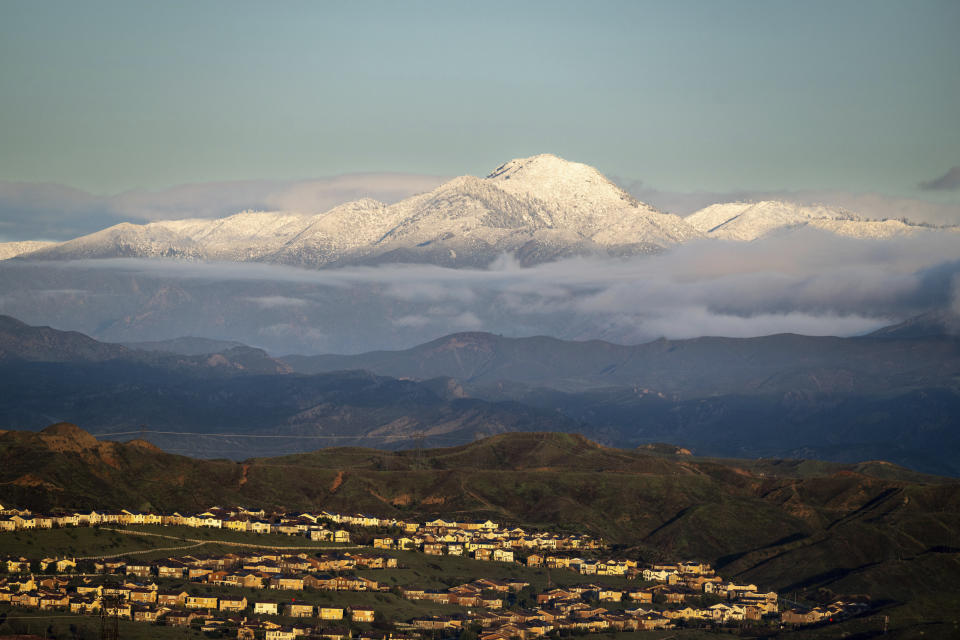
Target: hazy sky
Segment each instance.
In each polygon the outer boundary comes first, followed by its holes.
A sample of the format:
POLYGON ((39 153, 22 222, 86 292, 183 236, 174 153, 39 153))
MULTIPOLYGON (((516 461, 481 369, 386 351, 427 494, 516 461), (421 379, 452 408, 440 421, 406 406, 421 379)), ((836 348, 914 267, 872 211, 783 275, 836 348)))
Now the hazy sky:
POLYGON ((8 1, 0 1, 0 181, 56 182, 100 195, 186 183, 247 179, 296 180, 350 173, 392 171, 435 175, 484 174, 507 159, 548 152, 593 165, 622 182, 675 191, 838 189, 957 203, 960 194, 960 88, 960 3, 956 1, 652 2, 253 2, 8 1))

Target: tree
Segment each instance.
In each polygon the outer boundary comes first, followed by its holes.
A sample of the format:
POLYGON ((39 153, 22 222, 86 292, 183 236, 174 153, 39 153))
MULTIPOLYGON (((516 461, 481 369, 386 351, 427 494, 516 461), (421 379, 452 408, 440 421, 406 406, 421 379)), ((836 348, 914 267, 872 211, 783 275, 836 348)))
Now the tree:
POLYGON ((96 565, 94 561, 89 559, 78 560, 76 569, 77 573, 96 573, 96 565))
POLYGON ((374 613, 374 620, 372 624, 373 628, 383 630, 391 629, 392 625, 384 616, 381 610, 376 609, 374 613))
POLYGON ((532 587, 528 586, 523 588, 517 593, 516 602, 517 605, 523 608, 530 608, 536 604, 536 592, 532 587))

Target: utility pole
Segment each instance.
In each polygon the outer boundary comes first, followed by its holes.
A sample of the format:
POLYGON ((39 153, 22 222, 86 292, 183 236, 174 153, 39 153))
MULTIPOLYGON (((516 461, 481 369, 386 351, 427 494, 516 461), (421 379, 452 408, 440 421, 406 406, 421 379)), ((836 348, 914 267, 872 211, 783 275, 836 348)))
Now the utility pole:
POLYGON ((417 468, 422 467, 423 455, 423 449, 425 434, 421 429, 412 433, 415 441, 417 468))

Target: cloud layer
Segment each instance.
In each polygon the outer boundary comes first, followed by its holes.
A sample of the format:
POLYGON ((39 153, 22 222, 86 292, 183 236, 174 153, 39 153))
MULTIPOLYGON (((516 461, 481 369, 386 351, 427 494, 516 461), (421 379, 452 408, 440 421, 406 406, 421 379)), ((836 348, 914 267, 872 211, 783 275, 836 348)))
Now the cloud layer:
POLYGON ((148 340, 190 335, 236 340, 282 353, 350 352, 412 346, 452 332, 481 330, 513 336, 548 335, 569 339, 603 339, 624 343, 714 335, 745 337, 787 332, 815 335, 857 335, 926 311, 957 305, 960 234, 941 232, 883 241, 842 238, 814 230, 805 230, 748 244, 704 241, 681 246, 663 254, 622 259, 576 258, 523 269, 511 256, 503 256, 487 269, 457 269, 410 264, 318 270, 252 263, 209 263, 129 259, 38 264, 0 265, 0 310, 28 321, 87 331, 109 340, 148 340), (46 289, 72 293, 42 296, 37 292, 46 289))

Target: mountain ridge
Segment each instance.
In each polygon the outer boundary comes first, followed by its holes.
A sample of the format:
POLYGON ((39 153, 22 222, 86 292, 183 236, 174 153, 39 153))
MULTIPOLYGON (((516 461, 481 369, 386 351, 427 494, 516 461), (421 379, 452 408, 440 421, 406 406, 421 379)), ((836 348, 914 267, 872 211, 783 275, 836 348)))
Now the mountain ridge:
MULTIPOLYGON (((809 228, 832 233, 836 235, 864 239, 890 239, 939 228, 903 220, 887 219, 870 219, 841 208, 819 204, 807 205, 785 201, 766 200, 757 202, 745 201, 718 203, 703 208, 685 217, 685 221, 708 237, 737 242, 750 242, 772 235, 802 228, 809 228)), ((942 227, 951 231, 960 230, 957 226, 942 227)))
POLYGON ((265 351, 237 343, 222 343, 223 348, 212 351, 201 349, 189 353, 175 352, 175 342, 166 349, 150 347, 165 346, 161 343, 149 344, 142 350, 118 344, 102 342, 76 331, 64 331, 45 326, 32 326, 6 315, 0 315, 0 363, 19 362, 63 363, 96 363, 123 362, 184 372, 190 371, 212 373, 289 373, 288 365, 272 358, 265 351))
MULTIPOLYGON (((301 374, 343 369, 362 368, 387 376, 421 379, 449 376, 474 385, 490 385, 506 381, 565 390, 628 386, 639 386, 692 397, 770 387, 771 376, 788 371, 798 372, 832 370, 857 372, 857 388, 869 388, 878 375, 887 377, 931 373, 931 379, 960 371, 960 342, 944 328, 912 339, 894 339, 898 335, 879 332, 867 336, 848 338, 780 334, 751 338, 704 337, 681 340, 662 339, 635 345, 621 345, 601 340, 571 341, 545 336, 510 338, 483 332, 456 333, 404 350, 380 351, 351 355, 287 356, 279 358, 301 374)), ((796 378, 783 389, 802 390, 796 378)))
POLYGON ((316 267, 398 260, 438 262, 454 266, 487 264, 499 254, 518 251, 531 243, 544 246, 540 251, 526 250, 533 260, 549 259, 557 255, 592 253, 659 248, 701 236, 678 216, 662 213, 632 198, 592 168, 547 154, 508 162, 484 178, 460 176, 430 191, 387 205, 368 199, 353 201, 317 215, 286 212, 244 212, 212 221, 193 219, 153 222, 142 225, 124 223, 50 247, 19 255, 39 260, 117 257, 186 258, 238 261, 263 261, 316 267))
POLYGON ((589 165, 568 161, 548 153, 506 162, 484 177, 458 176, 432 190, 389 205, 365 197, 320 213, 245 211, 224 218, 164 220, 140 224, 126 222, 57 244, 0 243, 0 259, 60 260, 126 257, 195 259, 238 262, 266 262, 313 268, 396 262, 428 263, 452 267, 484 267, 502 253, 514 254, 527 266, 566 257, 587 255, 616 256, 646 254, 704 238, 750 241, 804 227, 855 238, 890 239, 933 229, 900 220, 873 220, 838 208, 776 201, 717 203, 685 217, 663 212, 636 199, 589 165))

